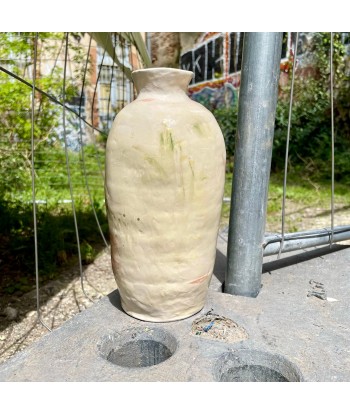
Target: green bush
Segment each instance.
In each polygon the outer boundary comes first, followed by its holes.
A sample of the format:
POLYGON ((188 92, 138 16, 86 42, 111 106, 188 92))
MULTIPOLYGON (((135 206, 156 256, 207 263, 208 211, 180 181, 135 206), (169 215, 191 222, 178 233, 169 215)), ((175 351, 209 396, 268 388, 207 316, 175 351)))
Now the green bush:
POLYGON ((234 151, 235 139, 237 124, 238 106, 236 103, 233 107, 221 108, 213 110, 213 114, 215 117, 223 133, 225 141, 227 155, 227 159, 231 161, 233 159, 234 151))
MULTIPOLYGON (((330 66, 329 62, 330 50, 330 33, 316 33, 313 37, 308 50, 303 58, 304 67, 296 72, 294 90, 289 153, 289 168, 322 180, 331 178, 331 110, 330 87, 330 66), (312 69, 309 73, 305 72, 305 65, 312 69)), ((346 68, 349 59, 346 55, 344 46, 341 42, 339 34, 335 34, 333 59, 334 69, 334 112, 335 134, 335 180, 350 182, 350 104, 349 75, 346 68)), ((277 107, 272 165, 273 171, 280 171, 284 166, 289 107, 290 82, 281 92, 277 107)))
MULTIPOLYGON (((11 202, 0 200, 0 245, 2 249, 2 262, 0 266, 2 277, 13 276, 7 285, 0 287, 6 294, 16 291, 27 292, 35 286, 33 275, 35 271, 34 231, 33 222, 33 211, 31 203, 11 202), (27 285, 17 277, 31 281, 27 285)), ((77 259, 77 244, 72 213, 70 204, 61 206, 57 204, 55 211, 52 205, 39 205, 37 209, 38 266, 41 282, 45 282, 55 274, 59 268, 71 262, 73 258, 77 259)), ((77 201, 76 206, 76 213, 79 230, 79 238, 81 242, 81 253, 83 264, 89 264, 98 253, 94 247, 101 246, 101 239, 91 207, 87 204, 77 201)), ((95 210, 105 236, 108 239, 108 229, 105 211, 95 204, 95 210)))
MULTIPOLYGON (((331 112, 330 89, 330 67, 329 63, 330 49, 330 33, 315 33, 303 58, 303 66, 297 70, 295 78, 289 152, 289 170, 301 173, 320 180, 329 180, 331 176, 331 112)), ((333 46, 334 46, 333 60, 334 66, 334 112, 335 134, 335 180, 350 184, 350 79, 349 75, 350 59, 346 54, 345 47, 341 42, 339 33, 335 33, 333 46)), ((277 173, 284 169, 289 106, 290 82, 287 87, 281 89, 277 103, 272 164, 272 170, 277 173)), ((230 162, 233 160, 238 108, 235 106, 230 108, 215 109, 213 112, 224 134, 227 152, 227 158, 230 162)))

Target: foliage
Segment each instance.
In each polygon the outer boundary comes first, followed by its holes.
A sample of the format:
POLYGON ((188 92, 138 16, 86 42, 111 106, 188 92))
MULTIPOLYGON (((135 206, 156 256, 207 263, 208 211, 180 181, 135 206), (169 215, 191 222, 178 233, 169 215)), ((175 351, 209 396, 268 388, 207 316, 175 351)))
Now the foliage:
POLYGON ((238 106, 237 102, 231 107, 220 108, 213 110, 213 114, 215 117, 223 133, 226 147, 227 157, 230 161, 233 157, 234 153, 235 138, 236 132, 238 110, 238 106))
MULTIPOLYGON (((0 198, 15 186, 19 186, 23 189, 27 186, 30 179, 31 159, 31 111, 32 91, 28 86, 1 71, 0 76, 0 112, 2 116, 0 126, 0 164, 4 173, 6 170, 6 180, 2 181, 0 188, 0 198)), ((41 32, 39 35, 37 51, 36 86, 59 99, 62 98, 62 68, 56 65, 58 57, 62 50, 64 39, 64 33, 49 33, 41 32), (49 72, 45 68, 44 61, 51 61, 49 72)), ((16 33, 6 32, 0 34, 0 64, 32 84, 35 33, 16 33)), ((35 93, 35 123, 34 128, 35 150, 44 149, 56 144, 60 138, 58 128, 62 111, 60 107, 43 94, 35 93)), ((66 98, 68 102, 73 98, 77 90, 75 83, 79 78, 83 56, 81 48, 70 41, 69 46, 74 54, 73 60, 75 64, 74 78, 67 81, 66 88, 66 98)))
MULTIPOLYGON (((303 171, 308 175, 322 179, 329 179, 331 171, 331 112, 330 89, 330 66, 329 62, 330 50, 330 33, 315 33, 305 57, 303 57, 303 67, 296 72, 294 89, 289 156, 289 164, 290 168, 303 171)), ((350 98, 349 77, 346 70, 347 59, 344 46, 341 42, 339 34, 335 34, 334 41, 333 63, 334 73, 334 106, 335 136, 336 180, 350 180, 350 138, 349 129, 350 121, 349 102, 350 98)), ((276 115, 274 146, 272 165, 273 170, 277 171, 283 168, 284 164, 289 108, 290 82, 287 87, 283 89, 277 106, 276 115)))
MULTIPOLYGON (((0 201, 0 243, 2 250, 1 277, 5 278, 11 276, 3 288, 4 292, 10 293, 16 291, 25 292, 35 287, 35 281, 33 277, 35 266, 33 220, 32 204, 28 203, 0 201), (29 284, 24 283, 24 278, 29 284)), ((56 205, 56 210, 52 210, 52 205, 39 205, 37 210, 38 252, 39 275, 42 282, 46 281, 52 277, 58 268, 71 263, 77 254, 77 246, 72 213, 70 205, 56 205)), ((76 204, 77 217, 81 247, 82 261, 86 264, 91 262, 97 253, 93 247, 100 244, 100 237, 92 211, 89 205, 78 200, 76 204)), ((96 203, 95 208, 98 217, 103 226, 103 230, 106 237, 108 232, 104 210, 96 203)))
MULTIPOLYGON (((330 49, 330 33, 314 33, 308 49, 302 59, 302 66, 298 69, 295 77, 289 153, 289 169, 296 171, 321 180, 330 179, 331 169, 331 113, 330 90, 330 67, 329 63, 330 49)), ((334 88, 335 162, 335 180, 350 183, 350 81, 349 72, 350 60, 340 39, 339 33, 335 33, 333 46, 334 88)), ((284 169, 287 130, 289 111, 289 104, 291 73, 288 85, 281 89, 276 111, 274 142, 272 162, 272 171, 278 172, 284 169)), ((237 106, 230 108, 219 109, 212 111, 224 133, 228 160, 232 160, 234 152, 234 146, 237 124, 237 106)), ((293 67, 289 63, 288 68, 293 67)))
MULTIPOLYGON (((288 175, 287 192, 287 210, 292 209, 292 214, 286 214, 286 232, 293 232, 307 230, 301 226, 307 217, 315 222, 323 209, 325 217, 329 217, 330 199, 330 184, 317 180, 313 181, 307 176, 301 176, 297 172, 293 172, 288 175), (313 210, 316 216, 309 216, 313 210), (308 214, 305 213, 309 210, 308 214)), ((267 217, 266 230, 269 232, 281 232, 281 211, 283 192, 283 172, 271 173, 268 194, 267 217)), ((348 185, 340 183, 336 183, 335 190, 335 203, 337 207, 350 206, 350 194, 348 190, 348 185)), ((220 226, 223 227, 228 225, 230 213, 230 203, 227 201, 223 201, 220 226)), ((232 187, 232 173, 227 173, 226 177, 224 195, 226 200, 231 197, 232 187)), ((320 226, 315 224, 312 228, 317 228, 320 226)))
MULTIPOLYGON (((46 148, 45 152, 38 152, 35 162, 37 175, 36 185, 38 246, 39 262, 39 274, 42 281, 46 281, 53 276, 58 269, 76 259, 77 251, 77 244, 72 213, 71 195, 69 191, 64 149, 58 146, 46 148), (55 166, 54 175, 51 167, 55 166)), ((0 274, 3 279, 9 279, 4 292, 10 293, 16 291, 25 292, 33 288, 34 281, 33 274, 35 269, 34 258, 34 241, 32 195, 29 180, 24 173, 22 176, 28 180, 20 186, 14 186, 0 198, 0 247, 2 251, 2 260, 0 264, 0 274)), ((96 247, 101 244, 101 238, 91 206, 83 173, 81 153, 69 150, 69 157, 75 205, 81 245, 81 256, 84 264, 90 263, 97 254, 96 247)), ((96 156, 96 148, 92 146, 87 146, 84 153, 89 187, 94 207, 105 237, 108 238, 108 228, 105 210, 103 182, 98 166, 96 156)), ((100 157, 103 163, 103 150, 100 150, 100 157)))
MULTIPOLYGON (((2 115, 0 126, 0 164, 3 179, 0 184, 0 249, 2 253, 0 264, 0 276, 6 293, 10 293, 18 291, 25 292, 33 288, 35 267, 34 262, 34 239, 31 170, 32 165, 31 140, 31 113, 32 89, 0 70, 0 111, 2 115)), ((37 218, 39 266, 39 274, 42 282, 52 277, 58 268, 70 262, 77 254, 77 245, 72 212, 71 196, 68 184, 66 161, 66 155, 62 138, 62 108, 38 91, 35 95, 35 110, 34 139, 35 155, 34 159, 36 190, 35 194, 37 218)), ((72 150, 79 150, 77 127, 73 125, 76 120, 67 112, 67 138, 71 147, 68 151, 68 156, 80 237, 82 261, 89 264, 96 254, 96 246, 101 240, 87 190, 82 161, 82 152, 72 150)), ((36 77, 36 86, 60 100, 63 96, 62 84, 63 68, 57 64, 60 55, 64 54, 65 38, 64 33, 48 33, 40 32, 38 41, 36 77)), ((0 33, 0 65, 32 84, 35 33, 0 33)), ((85 167, 93 205, 106 237, 108 228, 105 213, 103 179, 99 168, 103 169, 104 151, 96 146, 84 145, 85 167)), ((67 104, 78 97, 83 74, 83 66, 87 56, 74 33, 68 40, 68 45, 71 65, 69 78, 67 75, 65 95, 67 104)))

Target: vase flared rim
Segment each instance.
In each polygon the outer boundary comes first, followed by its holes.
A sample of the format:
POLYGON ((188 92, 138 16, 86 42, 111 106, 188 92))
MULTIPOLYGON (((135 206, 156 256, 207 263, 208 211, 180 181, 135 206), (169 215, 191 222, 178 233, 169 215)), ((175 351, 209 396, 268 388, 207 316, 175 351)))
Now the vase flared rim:
POLYGON ((180 69, 163 67, 153 68, 139 69, 132 72, 132 78, 138 92, 152 89, 153 91, 157 90, 160 91, 181 90, 187 93, 188 86, 194 74, 194 72, 180 69))
POLYGON ((166 72, 164 71, 171 73, 186 73, 193 76, 194 74, 194 72, 182 69, 175 68, 161 67, 157 67, 153 68, 147 68, 139 69, 132 71, 132 74, 140 73, 144 73, 149 72, 149 73, 154 72, 166 72))

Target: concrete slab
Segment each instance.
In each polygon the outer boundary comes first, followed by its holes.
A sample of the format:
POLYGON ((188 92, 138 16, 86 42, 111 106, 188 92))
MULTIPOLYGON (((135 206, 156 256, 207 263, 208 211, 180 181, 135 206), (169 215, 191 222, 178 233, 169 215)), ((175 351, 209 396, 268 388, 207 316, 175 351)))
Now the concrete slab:
POLYGON ((294 382, 300 375, 304 381, 350 381, 350 246, 338 245, 331 250, 327 247, 284 257, 278 261, 271 257, 265 259, 262 280, 262 290, 257 298, 250 298, 233 296, 219 292, 225 271, 225 244, 219 242, 215 273, 204 309, 198 314, 182 321, 167 323, 149 323, 140 321, 126 315, 121 308, 118 290, 113 292, 90 308, 76 316, 65 324, 0 366, 0 381, 203 381, 236 380, 235 375, 230 375, 234 365, 244 367, 253 366, 255 371, 265 365, 294 382), (211 310, 218 315, 235 321, 247 334, 247 339, 231 336, 225 341, 210 336, 219 320, 206 332, 193 332, 192 325, 195 320, 211 310), (322 284, 326 295, 330 301, 307 295, 313 289, 310 279, 322 284), (145 367, 124 367, 108 361, 105 357, 127 366, 131 366, 139 358, 138 366, 151 364, 171 356, 159 364, 145 367))

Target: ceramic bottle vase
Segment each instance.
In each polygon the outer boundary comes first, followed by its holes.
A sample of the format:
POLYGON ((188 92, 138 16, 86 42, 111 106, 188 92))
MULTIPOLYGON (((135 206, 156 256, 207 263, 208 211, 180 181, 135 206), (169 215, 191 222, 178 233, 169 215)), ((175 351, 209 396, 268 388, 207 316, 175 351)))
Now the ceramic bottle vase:
POLYGON ((201 105, 187 97, 187 87, 194 73, 188 71, 166 68, 153 68, 134 71, 132 75, 138 94, 138 98, 117 114, 108 138, 106 152, 106 199, 110 232, 112 267, 120 293, 122 306, 126 313, 141 320, 158 322, 178 320, 191 316, 203 308, 214 264, 224 185, 226 153, 223 135, 213 115, 201 105))

